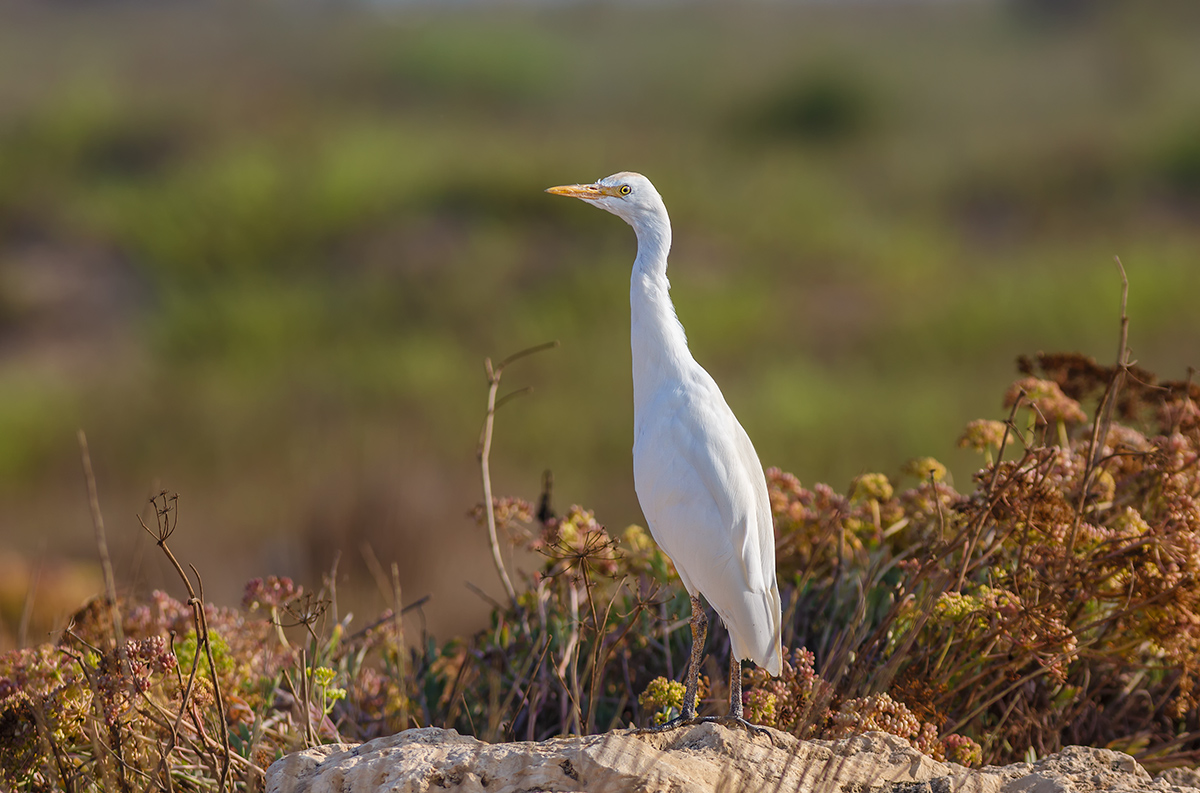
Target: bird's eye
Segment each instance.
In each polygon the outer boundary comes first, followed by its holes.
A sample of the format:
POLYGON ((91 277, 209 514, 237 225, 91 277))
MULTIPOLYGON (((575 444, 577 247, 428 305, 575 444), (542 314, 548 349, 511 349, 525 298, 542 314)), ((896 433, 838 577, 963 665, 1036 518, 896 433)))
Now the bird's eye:
POLYGON ((631 188, 627 185, 622 185, 619 191, 622 196, 627 195, 631 192, 631 188))

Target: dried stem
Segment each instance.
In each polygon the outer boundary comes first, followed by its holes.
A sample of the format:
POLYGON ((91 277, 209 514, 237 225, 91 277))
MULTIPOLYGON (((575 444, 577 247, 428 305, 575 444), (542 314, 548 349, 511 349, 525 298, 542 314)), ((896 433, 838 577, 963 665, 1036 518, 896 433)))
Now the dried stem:
POLYGON ((987 492, 988 502, 988 508, 981 513, 973 529, 968 529, 968 543, 963 552, 962 564, 954 590, 961 591, 969 565, 975 542, 995 504, 994 496, 996 484, 1002 464, 1010 433, 1015 428, 1014 421, 1015 415, 1025 398, 1025 393, 1022 389, 1018 394, 1013 404, 1008 418, 1005 423, 1005 428, 997 454, 987 492))
POLYGON ((81 428, 77 434, 93 523, 94 533, 105 585, 105 599, 122 674, 131 679, 131 674, 124 639, 122 622, 118 606, 114 572, 107 544, 105 528, 98 498, 98 493, 85 432, 81 428))
POLYGON ((1086 501, 1094 478, 1101 462, 1103 451, 1112 422, 1112 416, 1119 392, 1131 364, 1128 358, 1128 331, 1129 319, 1127 314, 1128 278, 1119 257, 1114 257, 1122 279, 1121 316, 1116 366, 1114 373, 1104 392, 1094 420, 1088 459, 1076 507, 1074 519, 1066 548, 1067 557, 1072 557, 1086 501))
POLYGON ((506 366, 523 357, 559 346, 559 341, 553 341, 522 350, 506 358, 494 368, 490 358, 485 359, 485 367, 489 384, 486 413, 477 453, 480 467, 489 540, 493 561, 512 608, 517 609, 517 594, 503 562, 497 534, 489 464, 495 411, 513 397, 529 393, 531 389, 527 388, 509 394, 497 401, 497 394, 502 374, 506 366))
POLYGON ((203 601, 203 582, 195 566, 189 565, 198 582, 199 596, 186 572, 167 545, 167 541, 174 531, 178 522, 178 495, 168 497, 165 491, 150 500, 155 509, 157 530, 152 530, 138 517, 139 522, 145 531, 150 534, 173 566, 183 582, 188 593, 187 605, 191 608, 197 636, 197 651, 193 659, 193 667, 181 706, 180 718, 175 725, 176 736, 183 711, 187 704, 198 666, 199 650, 203 647, 213 685, 219 720, 219 727, 223 757, 219 772, 218 790, 226 791, 232 752, 230 745, 224 700, 209 637, 209 629, 203 601), (157 499, 162 499, 161 507, 157 499))

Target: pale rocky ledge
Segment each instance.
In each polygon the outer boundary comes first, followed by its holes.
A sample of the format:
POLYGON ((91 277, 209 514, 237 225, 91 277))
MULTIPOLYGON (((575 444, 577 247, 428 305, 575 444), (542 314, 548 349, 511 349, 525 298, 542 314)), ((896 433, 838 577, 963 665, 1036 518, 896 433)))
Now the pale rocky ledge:
POLYGON ((634 793, 680 793, 762 791, 801 793, 1122 793, 1129 792, 1200 793, 1200 771, 1174 768, 1153 778, 1130 756, 1107 749, 1071 747, 1036 762, 972 769, 927 758, 896 737, 878 731, 838 741, 803 741, 772 729, 770 738, 708 723, 664 733, 613 732, 608 734, 534 742, 488 744, 453 731, 434 728, 414 729, 359 745, 329 745, 294 753, 272 764, 267 775, 267 793, 634 793))

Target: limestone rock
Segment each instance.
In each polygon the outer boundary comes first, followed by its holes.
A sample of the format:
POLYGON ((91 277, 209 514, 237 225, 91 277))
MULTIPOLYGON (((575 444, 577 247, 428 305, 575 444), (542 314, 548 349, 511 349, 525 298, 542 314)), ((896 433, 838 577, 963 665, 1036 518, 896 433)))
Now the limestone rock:
POLYGON ((456 732, 434 728, 415 729, 359 745, 330 745, 295 753, 273 763, 267 774, 267 793, 625 793, 692 793, 702 791, 786 791, 790 793, 958 793, 1197 793, 1196 778, 1181 771, 1164 772, 1154 781, 1130 756, 1108 750, 1072 747, 1034 763, 974 770, 924 757, 901 739, 878 731, 838 741, 802 741, 773 729, 767 737, 708 723, 661 733, 626 731, 533 743, 487 744, 456 732))
POLYGON ((1004 793, 1090 793, 1095 790, 1110 793, 1121 793, 1152 790, 1150 775, 1129 755, 1110 750, 1076 746, 1070 746, 1033 764, 1019 763, 1003 767, 986 767, 983 772, 997 774, 1005 779, 1004 793))
POLYGON ((1183 793, 1189 793, 1193 790, 1200 792, 1200 770, 1189 768, 1172 768, 1161 772, 1156 776, 1154 781, 1164 790, 1179 791, 1183 793))

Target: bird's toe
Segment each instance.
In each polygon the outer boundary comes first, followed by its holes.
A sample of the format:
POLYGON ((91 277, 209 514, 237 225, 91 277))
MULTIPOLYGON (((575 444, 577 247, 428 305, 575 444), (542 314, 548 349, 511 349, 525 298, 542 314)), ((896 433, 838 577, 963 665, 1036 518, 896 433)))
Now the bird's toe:
POLYGON ((700 722, 717 723, 727 727, 735 728, 739 727, 754 735, 758 735, 766 737, 775 745, 775 737, 771 730, 761 726, 753 724, 740 716, 726 715, 724 716, 708 716, 693 720, 698 723, 700 722))

